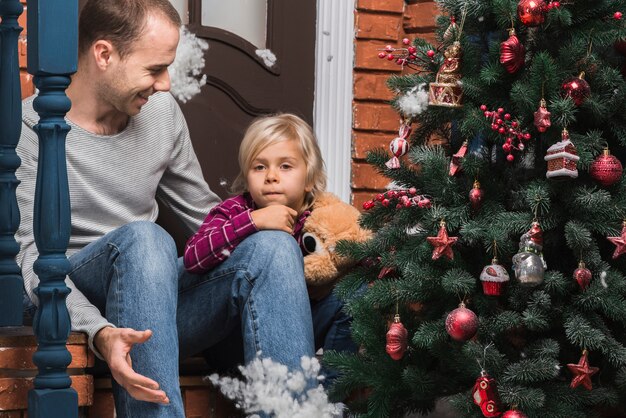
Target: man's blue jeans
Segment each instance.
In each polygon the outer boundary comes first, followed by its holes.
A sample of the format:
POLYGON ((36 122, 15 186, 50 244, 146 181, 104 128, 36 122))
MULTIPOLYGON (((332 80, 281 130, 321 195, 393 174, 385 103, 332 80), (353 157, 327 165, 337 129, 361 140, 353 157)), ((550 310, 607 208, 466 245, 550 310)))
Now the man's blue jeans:
POLYGON ((314 356, 314 342, 310 306, 304 279, 302 256, 296 241, 288 234, 278 231, 262 231, 249 236, 234 250, 229 258, 205 276, 186 273, 177 255, 174 241, 162 228, 152 222, 134 222, 111 232, 70 257, 72 268, 70 278, 92 303, 115 325, 139 330, 152 329, 153 335, 146 343, 135 346, 130 354, 136 371, 157 381, 171 400, 166 406, 133 400, 125 390, 114 383, 117 416, 121 418, 185 418, 179 386, 178 371, 179 359, 199 352, 217 343, 239 328, 244 341, 244 360, 249 363, 258 352, 293 369, 299 368, 301 356, 314 356))

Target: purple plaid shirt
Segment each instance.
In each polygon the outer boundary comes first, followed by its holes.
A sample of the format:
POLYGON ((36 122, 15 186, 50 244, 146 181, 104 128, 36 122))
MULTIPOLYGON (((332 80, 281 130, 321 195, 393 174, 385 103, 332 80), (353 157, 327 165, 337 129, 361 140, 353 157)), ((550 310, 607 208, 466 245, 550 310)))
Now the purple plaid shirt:
MULTIPOLYGON (((248 192, 225 200, 211 209, 197 233, 192 236, 187 242, 184 254, 184 266, 190 273, 202 274, 211 270, 229 257, 231 253, 241 241, 258 230, 251 217, 251 212, 257 208, 248 192)), ((306 219, 311 211, 305 211, 299 217, 294 226, 294 230, 292 234, 302 249, 302 230, 306 219)))

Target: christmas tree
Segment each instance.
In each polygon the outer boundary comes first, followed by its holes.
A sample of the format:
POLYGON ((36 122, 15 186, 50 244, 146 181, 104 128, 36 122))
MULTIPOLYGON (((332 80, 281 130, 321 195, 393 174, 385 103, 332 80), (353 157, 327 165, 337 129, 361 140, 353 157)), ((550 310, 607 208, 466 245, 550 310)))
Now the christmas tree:
POLYGON ((404 75, 391 77, 387 84, 397 94, 392 104, 399 114, 399 133, 390 143, 391 155, 383 149, 370 153, 367 160, 393 181, 393 187, 364 204, 363 225, 375 231, 375 238, 363 244, 343 242, 337 249, 363 262, 336 287, 353 317, 353 336, 362 349, 357 355, 335 354, 325 356, 328 363, 345 373, 334 387, 339 399, 360 390, 366 397, 350 406, 356 415, 371 417, 404 416, 409 412, 431 412, 437 399, 446 398, 460 417, 571 417, 626 416, 626 187, 619 159, 626 145, 626 85, 620 52, 626 45, 626 28, 620 10, 626 11, 626 0, 437 0, 442 13, 438 20, 435 46, 422 39, 404 40, 401 46, 388 46, 378 54, 405 67, 404 75), (447 146, 429 146, 435 137, 446 138, 447 146))

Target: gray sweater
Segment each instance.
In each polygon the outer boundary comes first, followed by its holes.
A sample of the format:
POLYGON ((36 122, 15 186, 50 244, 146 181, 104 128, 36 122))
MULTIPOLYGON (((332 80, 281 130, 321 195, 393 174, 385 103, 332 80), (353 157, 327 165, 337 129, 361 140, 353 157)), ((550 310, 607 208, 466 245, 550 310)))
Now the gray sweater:
MULTIPOLYGON (((183 221, 189 235, 196 231, 210 209, 221 200, 211 191, 205 181, 191 142, 187 126, 179 106, 169 93, 157 93, 152 96, 138 115, 131 117, 128 126, 116 135, 95 135, 68 121, 71 128, 67 136, 66 155, 71 207, 71 235, 67 252, 68 257, 112 230, 134 221, 156 221, 158 214, 157 198, 170 208, 183 221)), ((39 281, 32 268, 38 254, 33 235, 33 212, 38 154, 38 138, 32 127, 40 120, 33 108, 34 95, 23 102, 22 135, 16 151, 23 162, 15 174, 21 182, 17 189, 17 198, 21 216, 20 226, 16 238, 21 248, 16 260, 21 267, 27 293, 36 305, 38 301, 33 291, 39 281)), ((66 299, 73 330, 88 333, 89 345, 93 349, 93 337, 103 326, 111 325, 74 285, 67 277, 67 286, 73 290, 66 299)))

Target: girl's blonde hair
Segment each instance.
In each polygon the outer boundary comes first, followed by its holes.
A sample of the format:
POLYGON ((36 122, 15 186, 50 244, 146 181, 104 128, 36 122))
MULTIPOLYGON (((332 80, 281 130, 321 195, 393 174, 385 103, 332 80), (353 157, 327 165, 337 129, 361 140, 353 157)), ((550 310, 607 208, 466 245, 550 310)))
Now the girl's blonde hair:
POLYGON ((249 126, 240 145, 238 159, 240 171, 231 188, 232 193, 238 194, 248 191, 246 175, 254 160, 262 150, 271 145, 290 140, 297 141, 305 162, 307 171, 307 186, 311 186, 311 190, 305 197, 305 202, 302 211, 310 209, 318 195, 326 189, 326 174, 324 164, 317 141, 309 124, 297 116, 289 113, 283 113, 258 118, 249 126))

